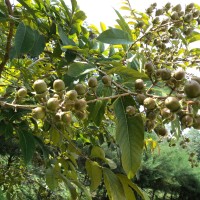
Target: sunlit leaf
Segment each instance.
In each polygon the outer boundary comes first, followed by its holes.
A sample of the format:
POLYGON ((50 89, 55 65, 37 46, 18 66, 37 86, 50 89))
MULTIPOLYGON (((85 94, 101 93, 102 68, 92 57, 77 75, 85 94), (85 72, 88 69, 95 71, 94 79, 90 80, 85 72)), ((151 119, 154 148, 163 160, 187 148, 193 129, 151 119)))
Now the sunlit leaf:
POLYGON ((123 98, 118 98, 114 103, 114 109, 116 117, 117 122, 116 125, 116 139, 118 144, 119 144, 122 154, 122 166, 126 173, 129 178, 133 178, 137 170, 139 169, 142 157, 143 148, 144 140, 144 126, 142 118, 140 115, 129 116, 126 112, 126 107, 130 105, 134 105, 135 103, 132 97, 121 97, 123 98))
POLYGON ((113 44, 129 44, 133 43, 133 42, 132 38, 131 40, 128 33, 122 30, 114 28, 111 28, 101 33, 97 38, 97 40, 98 40, 104 43, 113 44))

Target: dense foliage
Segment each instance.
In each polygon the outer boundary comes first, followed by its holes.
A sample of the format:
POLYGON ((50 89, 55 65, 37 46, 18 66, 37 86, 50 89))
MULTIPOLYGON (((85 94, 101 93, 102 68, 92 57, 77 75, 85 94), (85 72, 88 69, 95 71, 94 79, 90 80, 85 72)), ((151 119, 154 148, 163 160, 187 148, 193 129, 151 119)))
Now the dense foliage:
MULTIPOLYGON (((200 7, 192 3, 183 8, 179 5, 173 6, 169 3, 159 9, 154 3, 143 14, 132 9, 129 1, 125 0, 121 9, 128 13, 125 18, 116 10, 118 24, 113 28, 108 28, 102 21, 100 30, 95 26, 84 23, 86 15, 78 6, 76 0, 72 0, 66 4, 64 0, 18 0, 18 4, 12 6, 9 0, 0 3, 0 78, 1 105, 0 112, 0 132, 2 172, 0 179, 2 193, 6 194, 7 199, 65 199, 71 197, 71 199, 103 199, 120 200, 149 199, 145 192, 140 189, 134 182, 134 178, 140 167, 143 153, 150 144, 151 150, 155 149, 163 138, 167 139, 169 146, 174 146, 185 128, 192 127, 200 130, 199 102, 200 98, 200 77, 188 73, 189 69, 199 69, 200 48, 194 48, 191 44, 199 40, 200 7), (156 140, 151 140, 152 132, 158 136, 156 140), (28 184, 33 184, 29 189, 22 187, 28 184), (170 124, 170 131, 165 127, 170 124)), ((187 141, 183 140, 181 146, 185 149, 187 141)))

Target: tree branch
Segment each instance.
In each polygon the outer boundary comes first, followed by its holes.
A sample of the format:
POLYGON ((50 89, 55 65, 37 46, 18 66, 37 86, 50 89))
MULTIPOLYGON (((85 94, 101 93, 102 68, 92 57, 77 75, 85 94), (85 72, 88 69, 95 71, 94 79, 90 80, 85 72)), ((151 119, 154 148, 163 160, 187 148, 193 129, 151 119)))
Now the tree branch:
MULTIPOLYGON (((0 64, 0 78, 1 76, 1 75, 8 60, 9 60, 9 56, 11 45, 11 41, 13 36, 14 22, 12 21, 10 22, 9 31, 7 37, 6 45, 5 49, 5 53, 2 61, 0 64)), ((10 16, 13 16, 13 11, 12 6, 9 0, 5 0, 5 3, 7 7, 8 12, 10 16)))

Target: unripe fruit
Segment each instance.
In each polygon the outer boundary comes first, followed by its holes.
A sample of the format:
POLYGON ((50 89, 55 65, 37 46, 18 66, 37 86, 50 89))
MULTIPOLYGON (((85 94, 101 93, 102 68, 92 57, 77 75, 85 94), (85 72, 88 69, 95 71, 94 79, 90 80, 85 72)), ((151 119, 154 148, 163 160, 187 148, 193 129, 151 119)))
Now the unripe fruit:
POLYGON ((169 80, 171 77, 171 71, 167 69, 162 69, 161 72, 161 79, 164 80, 169 80))
POLYGON ((145 63, 144 67, 147 72, 149 73, 153 72, 154 68, 152 62, 149 62, 145 63))
POLYGON ((193 17, 196 18, 198 18, 200 14, 200 11, 199 10, 195 10, 193 13, 193 17))
POLYGON ((193 20, 193 16, 190 12, 188 15, 187 13, 184 17, 184 21, 188 23, 192 21, 193 20))
POLYGON ((168 97, 165 101, 165 105, 171 112, 175 112, 179 110, 180 106, 179 101, 176 97, 168 97))
POLYGON ((86 87, 82 84, 76 84, 75 87, 75 89, 78 94, 78 95, 82 95, 86 93, 86 87))
POLYGON ((157 16, 159 16, 163 14, 164 10, 162 9, 158 9, 155 14, 157 16))
POLYGON ((42 107, 37 107, 33 109, 32 110, 32 116, 36 119, 44 119, 46 114, 45 111, 46 110, 42 107))
POLYGON ((155 127, 155 121, 153 120, 147 120, 145 126, 148 132, 151 132, 155 127))
POLYGON ((180 4, 178 4, 174 7, 173 8, 172 10, 178 12, 180 12, 182 8, 180 4))
POLYGON ((129 115, 135 115, 137 111, 135 107, 131 106, 127 106, 126 109, 126 113, 129 115))
POLYGON ((41 94, 47 91, 47 86, 44 80, 38 79, 40 80, 36 80, 33 85, 33 88, 37 94, 41 94))
POLYGON ((193 123, 193 117, 189 115, 186 115, 182 117, 181 120, 182 125, 186 127, 191 127, 193 123))
POLYGON ((174 20, 178 20, 179 18, 179 14, 177 12, 173 12, 172 16, 171 14, 171 19, 174 20))
POLYGON ((161 109, 160 113, 161 111, 161 115, 163 119, 167 119, 171 117, 172 115, 172 114, 168 108, 165 108, 161 109))
POLYGON ((71 112, 65 112, 61 113, 61 118, 62 122, 63 122, 68 125, 70 124, 72 120, 72 116, 71 112))
POLYGON ((185 84, 184 91, 187 97, 190 98, 195 98, 199 96, 200 96, 200 84, 197 82, 193 80, 190 81, 185 84))
POLYGON ((95 88, 97 86, 98 82, 96 78, 94 77, 90 77, 88 80, 88 86, 92 88, 95 88))
POLYGON ((47 109, 51 111, 57 111, 59 108, 59 100, 56 98, 50 98, 47 102, 47 109))
POLYGON ((200 77, 197 77, 195 76, 190 79, 193 80, 199 83, 200 85, 200 77))
POLYGON ((84 111, 76 111, 75 114, 78 119, 82 120, 86 118, 87 118, 87 113, 84 111))
POLYGON ((175 71, 174 74, 174 78, 177 80, 181 80, 185 78, 185 71, 183 69, 179 69, 175 71))
POLYGON ((150 120, 155 120, 157 116, 157 112, 150 110, 152 111, 150 111, 146 113, 146 117, 150 120))
POLYGON ((155 108, 156 107, 156 103, 154 99, 150 97, 149 97, 145 99, 143 104, 145 105, 143 106, 149 110, 151 110, 155 108))
POLYGON ((158 125, 160 126, 158 126, 153 130, 155 131, 157 135, 164 136, 166 136, 168 132, 167 131, 165 127, 158 125))
POLYGON ((144 101, 144 99, 147 97, 143 94, 137 94, 136 99, 137 102, 141 105, 143 105, 144 101))
POLYGON ((68 99, 73 101, 77 99, 78 94, 76 90, 71 90, 67 92, 66 95, 66 96, 68 99))
POLYGON ((27 95, 27 91, 26 88, 20 88, 17 92, 17 97, 22 98, 23 98, 27 95))
POLYGON ((140 90, 144 89, 144 81, 141 79, 136 79, 135 82, 135 90, 140 90))
POLYGON ((193 128, 196 129, 200 130, 200 116, 199 115, 194 118, 193 128))
POLYGON ((81 110, 81 111, 86 109, 87 103, 85 100, 86 99, 79 99, 75 101, 74 108, 79 111, 81 110))
POLYGON ((104 85, 109 86, 111 85, 111 77, 107 75, 106 75, 102 77, 102 81, 104 85))
POLYGON ((64 90, 65 88, 65 84, 63 80, 59 79, 55 80, 53 83, 53 87, 56 92, 59 92, 64 90))

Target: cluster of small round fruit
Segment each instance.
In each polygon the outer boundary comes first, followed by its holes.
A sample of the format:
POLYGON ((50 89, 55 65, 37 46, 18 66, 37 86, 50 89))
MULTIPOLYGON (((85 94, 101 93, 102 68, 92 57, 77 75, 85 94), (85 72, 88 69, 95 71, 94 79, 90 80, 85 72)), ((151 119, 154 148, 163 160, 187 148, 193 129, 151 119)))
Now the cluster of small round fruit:
MULTIPOLYGON (((53 89, 49 90, 45 81, 41 79, 34 81, 33 87, 35 98, 39 103, 40 105, 32 109, 32 115, 35 119, 39 119, 44 120, 46 117, 51 116, 55 122, 59 122, 68 125, 72 122, 72 115, 74 114, 77 118, 82 120, 86 118, 88 114, 87 109, 87 102, 85 98, 86 94, 88 93, 88 89, 86 85, 80 83, 76 84, 74 90, 65 91, 66 89, 64 81, 60 79, 55 80, 53 83, 53 89), (52 93, 49 92, 52 91, 52 93)), ((89 89, 93 90, 97 87, 98 83, 96 77, 90 77, 88 80, 88 85, 89 89)), ((25 88, 22 88, 17 91, 17 98, 23 98, 26 96, 27 92, 25 88)), ((110 76, 102 76, 102 81, 106 87, 111 85, 111 80, 110 76)))
MULTIPOLYGON (((135 98, 136 102, 144 107, 145 118, 146 124, 146 129, 149 133, 153 130, 159 135, 163 136, 167 135, 167 131, 164 124, 174 120, 175 120, 177 116, 181 123, 182 128, 191 127, 196 129, 200 129, 200 117, 197 112, 193 112, 192 106, 195 104, 199 108, 200 86, 200 77, 193 76, 188 82, 185 78, 185 71, 182 69, 178 69, 172 72, 168 69, 155 69, 152 63, 148 62, 145 65, 145 72, 151 76, 153 72, 156 77, 155 86, 161 79, 168 87, 169 85, 172 91, 170 95, 165 97, 159 97, 155 95, 151 94, 147 94, 147 90, 145 90, 145 85, 143 80, 139 79, 135 80, 135 90, 137 94, 135 98)), ((133 106, 127 106, 126 111, 129 115, 133 115, 137 113, 137 109, 133 106)))

